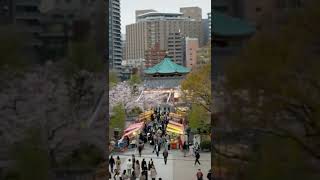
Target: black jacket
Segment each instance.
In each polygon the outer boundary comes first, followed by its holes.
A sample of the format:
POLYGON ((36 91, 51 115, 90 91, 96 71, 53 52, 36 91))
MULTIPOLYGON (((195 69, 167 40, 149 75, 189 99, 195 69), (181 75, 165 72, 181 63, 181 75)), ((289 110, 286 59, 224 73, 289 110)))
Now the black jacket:
POLYGON ((200 158, 200 154, 198 152, 196 155, 196 159, 199 159, 200 158))

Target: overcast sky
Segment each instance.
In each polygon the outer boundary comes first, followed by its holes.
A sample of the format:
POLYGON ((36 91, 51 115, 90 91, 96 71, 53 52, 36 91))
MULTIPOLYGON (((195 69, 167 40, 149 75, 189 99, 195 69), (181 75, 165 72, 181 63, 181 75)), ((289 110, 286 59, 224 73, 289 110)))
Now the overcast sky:
POLYGON ((180 11, 180 7, 186 7, 197 6, 201 8, 202 10, 202 16, 203 18, 207 18, 207 13, 210 12, 211 6, 211 0, 120 0, 121 18, 121 30, 124 35, 125 33, 125 26, 129 24, 135 23, 135 10, 148 9, 153 9, 160 12, 178 12, 180 11))

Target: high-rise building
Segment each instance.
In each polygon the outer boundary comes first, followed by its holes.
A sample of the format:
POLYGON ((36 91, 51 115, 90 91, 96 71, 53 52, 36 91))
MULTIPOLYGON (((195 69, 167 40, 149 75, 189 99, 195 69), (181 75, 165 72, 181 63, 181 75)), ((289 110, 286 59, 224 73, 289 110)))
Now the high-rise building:
POLYGON ((145 55, 145 67, 148 68, 153 66, 159 63, 166 55, 167 54, 166 50, 164 50, 160 48, 160 44, 158 43, 156 43, 155 46, 150 48, 151 49, 146 50, 145 55))
POLYGON ((125 34, 121 34, 121 38, 122 50, 122 62, 125 58, 123 57, 126 57, 126 53, 125 55, 126 51, 125 48, 126 50, 126 39, 125 34))
POLYGON ((186 51, 186 67, 191 68, 191 69, 197 65, 197 53, 199 46, 199 40, 196 38, 190 38, 188 37, 185 39, 186 43, 186 47, 185 45, 186 51))
POLYGON ((120 72, 121 70, 122 54, 121 35, 121 31, 120 10, 120 0, 110 0, 109 3, 109 68, 116 70, 114 71, 120 72))
POLYGON ((199 39, 200 45, 199 43, 200 47, 204 46, 208 43, 209 37, 209 20, 207 19, 202 19, 201 24, 200 41, 199 39))
POLYGON ((144 10, 136 10, 135 13, 136 20, 137 22, 137 17, 143 14, 151 12, 158 12, 152 9, 146 9, 144 10))
POLYGON ((193 19, 197 21, 201 21, 202 19, 202 9, 198 7, 183 7, 179 9, 181 10, 180 11, 183 15, 181 16, 193 19))
POLYGON ((211 29, 212 23, 211 25, 212 21, 211 16, 211 12, 207 14, 208 16, 208 34, 209 32, 208 37, 209 41, 211 38, 211 29))
POLYGON ((184 36, 179 32, 175 33, 169 33, 168 42, 168 56, 177 64, 181 65, 185 65, 184 62, 184 51, 185 53, 184 44, 184 36))
POLYGON ((185 36, 195 38, 200 38, 201 21, 197 21, 189 18, 183 17, 181 13, 167 13, 153 12, 149 12, 137 16, 137 22, 126 26, 126 41, 127 43, 126 52, 127 50, 125 59, 137 59, 141 58, 145 59, 145 51, 155 46, 156 43, 159 43, 160 49, 163 50, 168 50, 168 38, 170 33, 180 32, 185 36))

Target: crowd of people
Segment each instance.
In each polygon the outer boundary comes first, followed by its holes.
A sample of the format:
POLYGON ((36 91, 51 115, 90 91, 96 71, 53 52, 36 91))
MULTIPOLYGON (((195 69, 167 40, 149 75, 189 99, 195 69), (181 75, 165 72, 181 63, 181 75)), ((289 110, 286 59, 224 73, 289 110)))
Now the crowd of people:
MULTIPOLYGON (((147 165, 147 161, 143 158, 140 164, 139 160, 136 160, 135 157, 133 153, 132 158, 128 159, 125 170, 124 168, 121 174, 121 161, 118 155, 115 161, 112 155, 109 160, 110 170, 111 168, 111 173, 109 174, 114 174, 113 177, 109 177, 109 179, 113 178, 115 180, 148 180, 149 174, 151 178, 151 180, 156 180, 157 176, 157 171, 153 162, 152 157, 150 160, 147 165)), ((162 178, 158 178, 158 180, 162 180, 162 178)))
MULTIPOLYGON (((151 116, 151 120, 149 124, 145 124, 141 132, 137 137, 136 142, 136 146, 139 153, 139 157, 142 157, 142 152, 144 148, 144 144, 148 143, 154 147, 152 153, 155 153, 158 158, 162 149, 162 154, 165 166, 167 163, 170 148, 170 135, 167 133, 166 128, 168 124, 170 119, 169 112, 159 112, 155 111, 151 116)), ((112 174, 114 174, 112 178, 116 180, 148 180, 149 175, 152 180, 156 180, 157 176, 158 176, 157 171, 152 159, 147 163, 143 157, 141 163, 136 159, 133 153, 132 156, 126 163, 126 168, 121 170, 121 161, 119 156, 115 159, 111 156, 109 160, 110 169, 112 174)), ((185 140, 182 144, 182 141, 180 137, 178 140, 178 148, 182 150, 185 158, 186 154, 189 149, 189 147, 185 140)), ((197 162, 200 166, 200 160, 199 148, 200 147, 196 146, 194 153, 196 159, 194 164, 195 166, 197 162)), ((200 169, 196 174, 197 180, 203 180, 203 175, 200 169)), ((127 147, 130 143, 130 140, 127 136, 126 141, 127 147)), ((162 180, 159 176, 158 180, 162 180)))

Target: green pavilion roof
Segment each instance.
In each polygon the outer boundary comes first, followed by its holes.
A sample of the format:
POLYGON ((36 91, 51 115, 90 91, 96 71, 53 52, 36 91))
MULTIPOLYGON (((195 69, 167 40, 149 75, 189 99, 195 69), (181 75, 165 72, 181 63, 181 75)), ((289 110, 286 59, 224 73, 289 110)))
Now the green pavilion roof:
POLYGON ((238 18, 236 18, 218 13, 215 12, 213 16, 212 23, 213 21, 212 29, 213 27, 213 34, 217 36, 245 36, 253 34, 255 32, 255 28, 245 21, 238 18))
POLYGON ((163 74, 180 73, 185 74, 190 72, 190 69, 183 66, 177 64, 171 61, 173 60, 169 59, 171 58, 165 57, 162 61, 154 66, 149 68, 144 71, 144 73, 149 74, 163 74))

